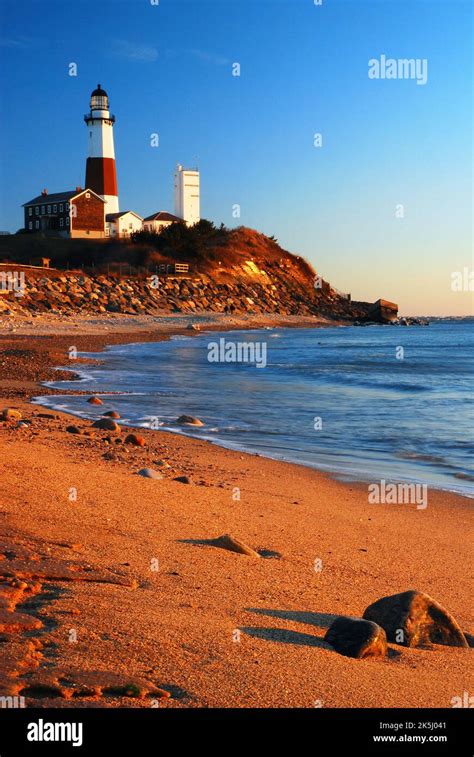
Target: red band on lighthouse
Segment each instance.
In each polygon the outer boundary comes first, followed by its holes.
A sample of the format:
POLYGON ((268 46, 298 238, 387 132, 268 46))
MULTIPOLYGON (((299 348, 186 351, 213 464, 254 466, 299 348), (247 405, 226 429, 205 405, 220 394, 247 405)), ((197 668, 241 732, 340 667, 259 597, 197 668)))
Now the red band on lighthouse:
POLYGON ((106 195, 118 195, 115 159, 111 158, 98 158, 88 157, 86 164, 86 179, 85 186, 91 189, 101 196, 106 195))

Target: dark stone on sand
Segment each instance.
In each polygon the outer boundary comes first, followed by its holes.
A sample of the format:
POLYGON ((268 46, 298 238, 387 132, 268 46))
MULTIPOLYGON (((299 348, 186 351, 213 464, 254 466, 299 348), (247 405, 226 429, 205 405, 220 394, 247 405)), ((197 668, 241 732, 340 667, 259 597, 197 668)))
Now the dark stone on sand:
POLYGON ((116 431, 114 432, 120 431, 120 427, 113 419, 109 418, 101 418, 92 424, 93 428, 96 428, 109 431, 116 431))
POLYGON ((97 405, 101 405, 104 403, 103 402, 100 398, 96 396, 92 396, 86 401, 90 404, 97 405))
POLYGON ((138 471, 138 475, 142 476, 143 477, 158 480, 160 480, 164 478, 162 474, 152 469, 148 468, 145 468, 138 471))
POLYGON ((190 484, 193 482, 192 481, 189 477, 185 475, 181 475, 174 478, 173 480, 184 484, 190 484))
POLYGON ((77 426, 73 425, 69 425, 66 429, 67 432, 73 434, 80 434, 81 432, 81 431, 77 426))
POLYGON ((176 421, 177 424, 181 425, 204 426, 203 422, 199 419, 193 416, 187 415, 181 415, 176 421))
POLYGON ((336 651, 345 656, 361 659, 368 657, 382 657, 387 655, 387 639, 384 629, 375 623, 367 620, 350 618, 341 616, 334 621, 328 630, 324 638, 336 651))
POLYGON ((115 419, 120 419, 120 417, 121 417, 119 413, 115 411, 108 411, 103 414, 103 417, 107 417, 115 419))
POLYGON ((135 434, 129 434, 125 439, 125 443, 128 444, 136 446, 145 446, 145 440, 142 436, 135 434))
POLYGON ((38 418, 49 419, 57 419, 58 416, 52 413, 42 412, 43 413, 38 413, 37 416, 38 418))
POLYGON ((414 590, 410 590, 405 592, 381 598, 366 609, 363 615, 365 619, 377 623, 385 630, 388 640, 409 647, 415 647, 436 644, 459 647, 468 647, 468 643, 460 626, 450 613, 427 594, 414 590))

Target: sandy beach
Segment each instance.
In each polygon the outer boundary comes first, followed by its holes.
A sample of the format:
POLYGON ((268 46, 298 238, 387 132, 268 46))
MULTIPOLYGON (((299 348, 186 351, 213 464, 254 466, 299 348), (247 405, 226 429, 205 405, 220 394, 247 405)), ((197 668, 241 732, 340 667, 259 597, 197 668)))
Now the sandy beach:
MULTIPOLYGON (((380 597, 411 589, 425 591, 448 609, 466 632, 473 633, 467 600, 470 591, 469 558, 460 551, 460 532, 466 545, 472 535, 472 504, 467 498, 430 490, 429 508, 421 511, 410 505, 368 504, 366 484, 345 484, 314 470, 222 448, 171 433, 139 429, 145 446, 115 443, 116 435, 91 427, 91 423, 31 404, 31 397, 49 392, 38 382, 62 377, 53 367, 66 364, 68 347, 95 352, 114 342, 157 341, 172 333, 188 333, 189 316, 56 319, 46 316, 4 321, 0 338, 0 408, 16 408, 29 423, 0 422, 0 463, 2 490, 0 517, 0 573, 17 579, 17 586, 9 589, 7 610, 2 610, 4 652, 0 666, 0 695, 25 695, 27 706, 70 707, 452 707, 451 700, 472 689, 472 658, 469 650, 436 645, 429 649, 411 649, 391 643, 388 658, 359 660, 338 655, 322 638, 337 615, 361 616, 366 607, 380 597), (228 533, 260 552, 259 559, 225 550, 207 542, 228 533), (137 476, 140 468, 157 468, 157 461, 163 461, 161 481, 137 476), (73 423, 81 433, 66 432, 73 423), (173 480, 186 475, 191 483, 173 480)), ((202 316, 201 328, 220 329, 324 324, 313 319, 213 316, 202 316)), ((113 410, 113 396, 103 409, 113 410)))

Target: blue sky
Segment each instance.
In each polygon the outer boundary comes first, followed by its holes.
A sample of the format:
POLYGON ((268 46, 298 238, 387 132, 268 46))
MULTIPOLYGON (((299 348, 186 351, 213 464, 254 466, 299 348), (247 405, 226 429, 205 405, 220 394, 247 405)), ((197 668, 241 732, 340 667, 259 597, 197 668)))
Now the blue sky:
POLYGON ((84 184, 87 132, 83 119, 91 91, 99 81, 108 92, 116 123, 114 132, 121 209, 132 209, 144 216, 158 209, 172 210, 172 175, 177 161, 201 169, 202 216, 233 226, 242 224, 276 236, 283 247, 307 257, 335 286, 365 300, 382 296, 399 302, 403 313, 470 313, 472 293, 451 291, 451 273, 472 266, 472 115, 471 4, 466 0, 323 0, 320 7, 311 0, 162 0, 155 6, 150 0, 0 1, 1 128, 0 229, 16 230, 22 223, 21 205, 46 187, 51 193, 84 184), (428 60, 428 82, 420 86, 413 80, 370 80, 367 61, 382 56, 428 60), (159 133, 160 147, 150 147, 150 134, 159 133), (241 77, 232 76, 232 63, 241 63, 241 77), (322 147, 314 147, 314 133, 322 133, 322 147), (77 63, 77 77, 69 76, 69 63, 77 63), (241 219, 232 218, 232 208, 241 205, 241 219), (396 218, 397 205, 403 205, 404 218, 396 218))

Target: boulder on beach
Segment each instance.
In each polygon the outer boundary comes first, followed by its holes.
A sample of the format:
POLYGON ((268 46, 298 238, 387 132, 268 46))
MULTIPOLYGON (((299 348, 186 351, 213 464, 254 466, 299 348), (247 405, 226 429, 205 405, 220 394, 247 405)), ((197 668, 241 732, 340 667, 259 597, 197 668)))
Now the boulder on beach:
POLYGON ((81 431, 77 426, 73 425, 68 425, 70 426, 66 427, 66 432, 73 434, 79 434, 82 432, 81 431))
POLYGON ((156 466, 160 468, 165 469, 170 468, 170 465, 165 461, 160 459, 158 460, 153 461, 156 466))
POLYGON ((326 633, 325 640, 339 653, 346 656, 361 659, 368 657, 385 657, 388 651, 386 634, 383 628, 375 623, 368 620, 340 616, 334 621, 326 633))
POLYGON ((229 534, 225 534, 208 542, 214 546, 245 555, 260 558, 260 554, 247 545, 229 534))
POLYGON ((191 484, 192 482, 191 478, 186 475, 181 475, 176 477, 172 480, 185 484, 191 484))
POLYGON ((108 411, 103 414, 103 417, 107 417, 115 419, 120 419, 120 417, 121 417, 119 413, 115 411, 108 411))
POLYGON ((160 480, 164 478, 162 474, 150 468, 145 468, 138 471, 138 475, 142 476, 143 477, 158 480, 160 480))
POLYGON ((468 647, 468 643, 460 626, 450 613, 427 594, 414 590, 408 591, 382 598, 366 608, 362 618, 377 623, 385 630, 388 640, 409 647, 415 647, 433 644, 461 647, 468 647))
POLYGON ((133 433, 128 435, 125 439, 125 443, 128 444, 136 446, 145 446, 145 439, 141 436, 133 433))
POLYGON ((181 415, 176 421, 177 424, 182 425, 202 426, 205 424, 201 420, 196 417, 188 415, 181 415))
POLYGON ((2 420, 19 420, 23 417, 20 411, 13 408, 6 408, 1 412, 1 416, 0 416, 2 420))
POLYGON ((105 418, 105 417, 95 421, 92 425, 93 428, 96 428, 109 431, 113 431, 117 432, 120 431, 120 426, 111 418, 105 418))
POLYGON ((92 396, 86 401, 90 404, 95 405, 101 405, 104 403, 103 402, 100 398, 96 396, 92 396))

